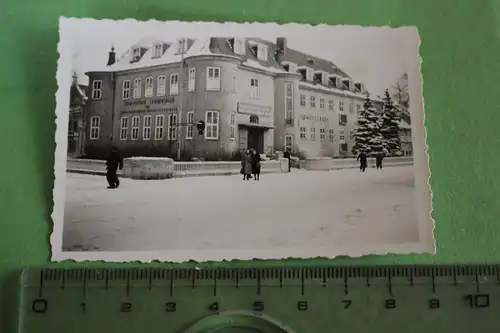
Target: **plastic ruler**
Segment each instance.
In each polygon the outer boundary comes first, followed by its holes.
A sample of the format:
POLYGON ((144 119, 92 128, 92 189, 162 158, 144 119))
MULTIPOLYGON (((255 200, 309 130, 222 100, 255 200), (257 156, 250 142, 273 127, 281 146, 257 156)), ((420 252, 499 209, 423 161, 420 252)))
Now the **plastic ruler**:
POLYGON ((456 265, 458 266, 320 267, 208 269, 117 268, 103 269, 26 269, 22 275, 18 333, 82 332, 105 333, 160 332, 164 333, 253 332, 286 333, 337 332, 440 332, 500 332, 500 265, 456 265))

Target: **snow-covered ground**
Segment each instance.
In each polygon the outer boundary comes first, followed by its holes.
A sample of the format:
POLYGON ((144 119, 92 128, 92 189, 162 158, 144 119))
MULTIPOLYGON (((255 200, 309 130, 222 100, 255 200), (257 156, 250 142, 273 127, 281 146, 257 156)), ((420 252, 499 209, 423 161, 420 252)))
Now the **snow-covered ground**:
POLYGON ((74 174, 67 174, 67 182, 63 250, 88 250, 121 251, 184 249, 261 249, 273 246, 302 247, 327 246, 331 244, 343 245, 368 244, 395 244, 418 241, 417 218, 414 203, 415 196, 413 170, 411 166, 385 168, 381 172, 371 168, 361 174, 358 169, 350 169, 330 171, 303 171, 293 170, 288 174, 274 174, 262 175, 260 181, 243 181, 240 176, 215 176, 160 180, 140 180, 122 179, 120 188, 113 190, 107 189, 106 177, 74 174))

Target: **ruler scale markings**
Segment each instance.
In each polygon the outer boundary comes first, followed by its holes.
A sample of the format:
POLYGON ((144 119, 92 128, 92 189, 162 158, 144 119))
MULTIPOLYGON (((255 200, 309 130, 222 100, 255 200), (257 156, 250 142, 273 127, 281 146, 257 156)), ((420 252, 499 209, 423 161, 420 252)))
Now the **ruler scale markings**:
POLYGON ((301 296, 304 296, 305 292, 305 272, 304 268, 301 269, 300 278, 300 290, 301 296))

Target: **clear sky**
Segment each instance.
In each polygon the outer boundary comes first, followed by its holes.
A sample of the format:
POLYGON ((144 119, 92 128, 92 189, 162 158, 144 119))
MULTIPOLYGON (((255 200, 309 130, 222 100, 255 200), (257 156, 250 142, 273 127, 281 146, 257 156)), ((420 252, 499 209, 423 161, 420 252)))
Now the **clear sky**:
POLYGON ((143 38, 149 38, 165 40, 174 40, 179 37, 240 36, 252 36, 274 41, 276 37, 286 37, 289 47, 332 61, 357 81, 364 82, 366 88, 374 95, 382 94, 386 88, 390 88, 403 73, 408 71, 409 61, 415 61, 419 41, 416 34, 412 33, 411 28, 394 28, 382 27, 378 28, 353 26, 313 26, 295 24, 289 25, 265 24, 233 24, 201 23, 158 22, 154 21, 140 22, 133 20, 113 21, 109 20, 71 19, 63 25, 64 38, 71 38, 71 50, 65 50, 64 56, 71 56, 81 84, 88 84, 88 79, 84 73, 90 70, 97 70, 106 65, 109 49, 114 45, 118 55, 126 51, 129 46, 143 38))

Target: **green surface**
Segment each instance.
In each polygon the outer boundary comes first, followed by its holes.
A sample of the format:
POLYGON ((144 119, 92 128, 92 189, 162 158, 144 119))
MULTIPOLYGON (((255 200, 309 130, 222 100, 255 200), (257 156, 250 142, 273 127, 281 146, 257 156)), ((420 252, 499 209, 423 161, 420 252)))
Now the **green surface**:
POLYGON ((462 267, 355 267, 296 269, 241 269, 176 271, 151 269, 54 271, 44 272, 32 270, 23 275, 23 291, 21 307, 20 333, 64 332, 70 326, 73 333, 88 332, 131 333, 145 330, 149 333, 164 332, 179 333, 240 332, 283 333, 360 332, 453 332, 457 333, 496 332, 500 330, 498 315, 500 308, 500 266, 462 267))
MULTIPOLYGON (((170 20, 261 21, 378 25, 417 25, 420 31, 426 119, 431 167, 434 211, 438 256, 370 256, 358 259, 341 258, 333 261, 315 260, 304 264, 474 262, 499 260, 500 252, 497 248, 500 230, 498 219, 500 215, 500 179, 498 172, 500 163, 498 126, 500 122, 498 87, 500 80, 500 1, 426 0, 313 0, 305 1, 283 0, 222 1, 168 0, 64 0, 3 0, 0 5, 0 76, 1 117, 0 124, 0 228, 1 332, 12 332, 16 277, 22 267, 46 265, 49 257, 50 215, 52 208, 55 91, 57 28, 59 16, 126 18, 170 20)), ((253 262, 253 265, 288 265, 297 261, 253 262)), ((228 265, 246 266, 248 262, 207 264, 201 266, 228 265)))

